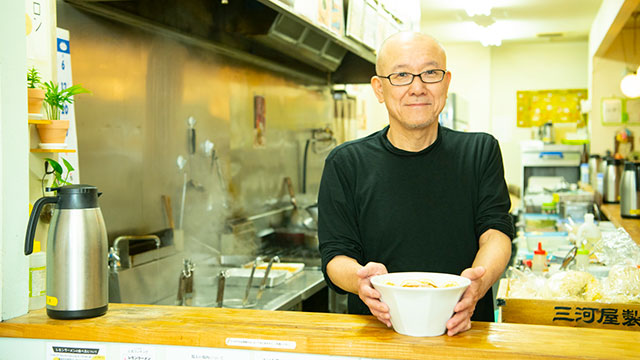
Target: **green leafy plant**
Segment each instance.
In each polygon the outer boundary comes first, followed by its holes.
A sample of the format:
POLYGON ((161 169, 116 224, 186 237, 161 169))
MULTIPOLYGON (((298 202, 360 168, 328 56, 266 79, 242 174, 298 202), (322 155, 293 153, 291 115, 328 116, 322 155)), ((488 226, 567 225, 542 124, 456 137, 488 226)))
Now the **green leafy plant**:
POLYGON ((52 81, 50 81, 43 84, 43 88, 45 91, 45 97, 44 101, 45 105, 45 112, 48 120, 59 120, 61 111, 63 110, 65 104, 71 104, 74 100, 72 96, 83 93, 89 93, 91 92, 80 85, 76 85, 63 89, 57 84, 52 81))
POLYGON ((42 83, 41 82, 41 78, 39 72, 36 67, 32 67, 28 70, 27 75, 27 84, 28 88, 36 88, 38 84, 42 83))
POLYGON ((46 163, 50 165, 53 171, 49 171, 45 165, 45 175, 51 174, 55 175, 51 187, 56 188, 65 185, 72 185, 68 180, 71 172, 75 170, 73 167, 66 159, 62 158, 63 163, 67 171, 67 172, 63 179, 63 169, 60 163, 53 159, 49 158, 45 158, 46 163))

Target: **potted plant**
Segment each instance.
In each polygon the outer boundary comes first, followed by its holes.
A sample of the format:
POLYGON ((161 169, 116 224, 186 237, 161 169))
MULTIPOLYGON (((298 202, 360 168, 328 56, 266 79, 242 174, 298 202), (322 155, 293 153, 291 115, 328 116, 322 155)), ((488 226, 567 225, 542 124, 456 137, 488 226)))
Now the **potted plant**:
POLYGON ((42 105, 45 95, 45 91, 37 86, 41 83, 41 78, 39 72, 36 67, 31 67, 27 73, 28 102, 28 114, 40 114, 42 105))
MULTIPOLYGON (((45 176, 52 174, 54 175, 53 181, 50 188, 57 188, 66 185, 72 185, 68 180, 71 172, 75 170, 73 167, 66 159, 62 158, 63 163, 67 171, 63 178, 64 171, 60 163, 55 160, 51 158, 45 158, 45 176), (52 170, 47 169, 49 164, 51 166, 52 170)), ((44 181, 44 176, 42 180, 44 181)), ((44 188, 44 182, 43 186, 44 188)))
POLYGON ((74 85, 64 89, 52 81, 42 84, 45 91, 44 106, 46 119, 53 120, 51 124, 42 124, 37 125, 38 132, 42 143, 64 144, 69 125, 69 120, 60 120, 61 111, 63 110, 65 105, 73 103, 73 96, 82 93, 89 93, 89 91, 80 85, 74 85))
MULTIPOLYGON (((51 158, 45 158, 45 172, 41 180, 42 190, 42 196, 45 196, 45 179, 46 175, 54 175, 53 180, 50 186, 47 190, 58 188, 65 185, 72 185, 68 180, 71 173, 74 169, 73 167, 66 159, 62 158, 63 164, 67 171, 65 175, 62 165, 57 161, 51 158)), ((53 204, 45 204, 41 212, 40 219, 43 223, 50 223, 54 208, 53 204)))

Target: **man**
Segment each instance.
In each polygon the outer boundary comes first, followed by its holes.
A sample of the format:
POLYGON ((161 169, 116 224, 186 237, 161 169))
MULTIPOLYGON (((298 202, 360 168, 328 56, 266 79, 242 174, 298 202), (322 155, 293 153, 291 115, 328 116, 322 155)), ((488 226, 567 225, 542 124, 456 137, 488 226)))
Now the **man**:
POLYGON ((497 141, 489 134, 456 132, 438 125, 438 116, 445 104, 451 75, 446 69, 446 54, 437 41, 424 34, 404 32, 392 36, 383 43, 377 57, 376 74, 370 81, 378 101, 385 103, 389 117, 389 126, 367 137, 342 144, 327 157, 319 191, 319 233, 322 268, 329 285, 337 291, 349 293, 348 306, 350 313, 371 314, 390 327, 389 308, 379 300, 380 295, 371 285, 369 277, 389 272, 420 271, 454 273, 469 278, 472 282, 454 309, 454 314, 447 324, 449 336, 470 329, 472 320, 493 321, 493 305, 491 287, 503 272, 510 258, 513 226, 509 213, 510 202, 505 181, 501 154, 497 141))

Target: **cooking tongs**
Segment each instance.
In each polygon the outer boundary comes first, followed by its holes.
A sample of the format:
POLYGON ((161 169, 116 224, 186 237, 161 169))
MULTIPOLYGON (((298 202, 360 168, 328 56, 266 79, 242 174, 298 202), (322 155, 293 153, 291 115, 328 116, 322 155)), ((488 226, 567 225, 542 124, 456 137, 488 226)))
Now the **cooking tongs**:
POLYGON ((575 247, 572 247, 564 258, 560 267, 559 270, 563 270, 567 268, 567 267, 575 258, 578 250, 577 246, 573 246, 575 247))
MULTIPOLYGON (((250 276, 247 283, 244 297, 241 303, 241 307, 251 307, 256 305, 261 298, 265 288, 266 288, 268 278, 273 262, 280 262, 279 256, 274 256, 269 261, 263 278, 256 297, 256 301, 252 303, 248 303, 251 288, 256 269, 259 263, 262 262, 262 258, 258 257, 253 261, 250 276)), ((218 288, 216 302, 217 307, 223 307, 224 289, 227 275, 226 271, 220 271, 218 278, 218 288)))

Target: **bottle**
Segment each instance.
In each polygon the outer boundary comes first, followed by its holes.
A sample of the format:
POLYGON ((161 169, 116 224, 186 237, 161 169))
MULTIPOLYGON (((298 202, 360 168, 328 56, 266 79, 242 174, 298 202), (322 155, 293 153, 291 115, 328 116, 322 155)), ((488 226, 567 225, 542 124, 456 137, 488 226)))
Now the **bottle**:
POLYGON ((582 163, 580 166, 580 180, 583 185, 589 184, 589 164, 587 163, 582 163))
POLYGON ((34 252, 29 255, 29 299, 28 310, 35 310, 45 307, 46 291, 46 253, 41 250, 40 241, 34 241, 34 252))
POLYGON ((587 270, 589 263, 589 251, 583 246, 582 246, 577 250, 576 255, 576 270, 581 271, 587 271, 587 270))
POLYGON ((580 247, 583 245, 589 253, 595 244, 601 239, 601 233, 598 227, 594 222, 594 215, 590 213, 586 213, 584 216, 584 223, 579 227, 577 236, 578 242, 576 246, 580 247))
POLYGON ((600 172, 596 174, 596 189, 599 194, 602 195, 604 191, 604 174, 600 172))
POLYGON ((546 251, 542 249, 541 242, 538 242, 538 249, 534 251, 534 255, 531 268, 535 274, 542 274, 548 271, 546 259, 546 251))

